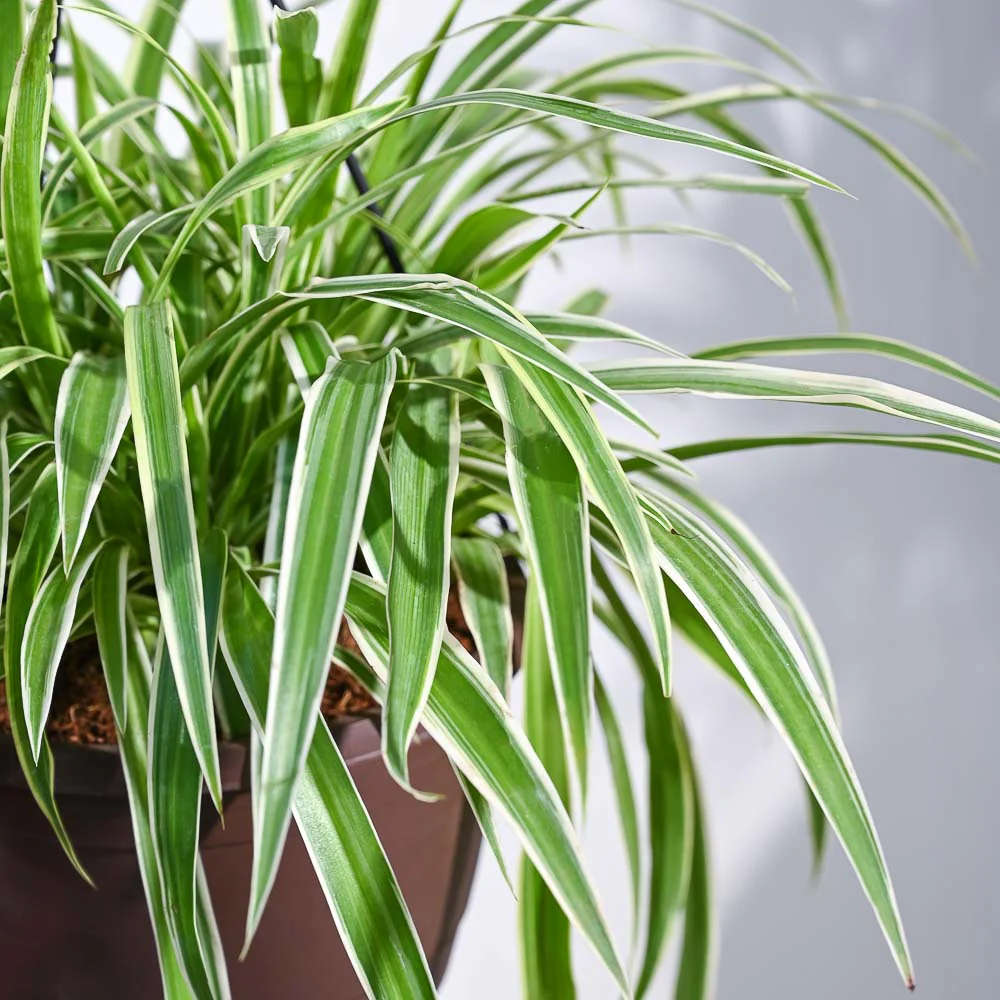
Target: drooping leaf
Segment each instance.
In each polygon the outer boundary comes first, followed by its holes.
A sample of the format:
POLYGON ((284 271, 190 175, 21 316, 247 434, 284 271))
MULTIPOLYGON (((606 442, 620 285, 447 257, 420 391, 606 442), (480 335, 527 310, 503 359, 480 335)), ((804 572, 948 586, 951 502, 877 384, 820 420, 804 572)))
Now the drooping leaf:
POLYGON ((922 435, 882 434, 859 432, 811 432, 811 433, 729 438, 698 442, 672 448, 670 453, 684 462, 709 456, 762 448, 830 444, 865 444, 942 452, 994 462, 1000 461, 1000 450, 982 442, 954 435, 922 435))
POLYGON ((714 984, 717 956, 717 945, 709 850, 703 803, 696 774, 692 770, 692 781, 694 793, 694 826, 692 864, 685 911, 684 935, 674 997, 678 1000, 710 1000, 714 995, 714 984))
MULTIPOLYGON (((532 997, 573 1000, 576 995, 571 958, 571 924, 565 912, 529 859, 525 857, 522 862, 518 906, 518 917, 525 995, 532 997)), ((525 731, 561 798, 568 809, 570 797, 570 775, 564 737, 552 723, 552 714, 559 711, 555 686, 555 666, 549 662, 549 646, 543 625, 543 610, 536 591, 536 582, 533 577, 528 584, 526 595, 522 668, 525 674, 525 731)))
POLYGON ((944 356, 899 340, 867 334, 845 333, 832 335, 815 334, 804 337, 765 338, 721 345, 696 353, 692 357, 708 360, 727 360, 734 361, 752 357, 764 357, 792 354, 837 353, 868 353, 887 357, 927 369, 996 399, 1000 399, 1000 389, 944 356))
POLYGON ((42 739, 51 704, 57 672, 74 623, 79 595, 87 574, 100 549, 100 545, 78 559, 67 573, 61 564, 55 567, 36 592, 24 629, 20 656, 22 693, 31 749, 36 764, 42 749, 42 739))
POLYGON ((592 411, 572 388, 541 372, 531 370, 512 355, 505 354, 505 359, 554 427, 576 462, 582 479, 598 505, 608 517, 620 541, 641 598, 652 623, 655 637, 654 649, 665 693, 670 692, 670 633, 669 616, 662 578, 656 568, 652 538, 632 487, 624 473, 592 411))
MULTIPOLYGON (((436 995, 429 969, 406 906, 363 803, 334 740, 323 722, 317 724, 294 800, 295 818, 348 954, 370 1000, 429 1000, 436 995)), ((274 643, 275 623, 265 602, 242 567, 234 564, 227 576, 223 607, 221 640, 223 653, 258 733, 263 734, 267 705, 270 664, 268 652, 274 643)))
POLYGON ((163 985, 165 1000, 191 1000, 191 994, 174 947, 164 901, 163 888, 151 831, 148 788, 149 706, 151 669, 141 636, 137 632, 134 622, 130 622, 128 636, 127 690, 129 726, 127 730, 118 729, 118 741, 122 761, 139 869, 154 934, 163 985))
MULTIPOLYGON (((57 547, 59 535, 58 521, 52 516, 57 504, 57 488, 54 468, 50 463, 34 485, 21 536, 10 568, 5 613, 4 646, 4 674, 9 723, 15 749, 29 788, 41 810, 52 827, 70 862, 85 879, 90 880, 76 854, 58 809, 54 795, 54 762, 49 745, 43 734, 36 761, 25 719, 25 702, 22 689, 21 650, 26 625, 35 594, 43 581, 57 547)), ((5 495, 10 487, 6 478, 3 485, 5 495)))
POLYGON ((632 897, 632 916, 635 929, 638 922, 642 893, 642 874, 638 816, 633 785, 621 729, 610 698, 600 677, 595 675, 595 701, 606 744, 618 810, 618 818, 621 826, 629 868, 632 897))
POLYGON ((341 147, 368 127, 391 114, 399 104, 389 104, 369 109, 364 108, 288 130, 264 141, 245 154, 201 200, 193 209, 175 240, 161 270, 158 283, 150 291, 151 301, 156 301, 165 294, 170 276, 178 260, 197 231, 213 214, 237 199, 280 178, 291 169, 341 147))
POLYGON ((479 659, 486 673, 506 698, 509 694, 512 672, 513 627, 507 569, 497 545, 489 539, 461 537, 452 539, 451 557, 456 571, 459 598, 465 619, 474 640, 479 659))
POLYGON ((186 979, 196 1000, 221 1000, 229 995, 225 969, 212 967, 198 928, 197 878, 202 789, 202 773, 185 721, 167 646, 161 637, 153 677, 149 713, 149 820, 153 846, 161 879, 167 921, 174 946, 186 979))
POLYGON ((393 516, 393 542, 387 596, 390 648, 389 676, 382 731, 383 752, 390 773, 403 785, 409 787, 407 753, 429 693, 443 635, 449 584, 452 509, 458 473, 459 418, 457 397, 443 389, 425 384, 411 384, 396 419, 390 458, 390 475, 393 516))
POLYGON ((654 520, 649 523, 656 539, 663 568, 704 617, 733 661, 768 718, 785 739, 845 849, 872 904, 905 981, 912 982, 912 968, 891 883, 871 817, 855 773, 830 710, 792 634, 765 591, 732 550, 726 548, 706 523, 664 496, 656 499, 680 534, 667 534, 654 520))
POLYGON ((267 717, 264 732, 259 808, 255 808, 255 852, 247 939, 252 937, 274 879, 288 827, 295 786, 305 764, 339 626, 389 397, 396 375, 396 354, 391 352, 375 363, 333 361, 309 391, 293 467, 281 560, 267 717))
POLYGON ((73 357, 60 382, 55 421, 55 453, 59 490, 59 509, 63 547, 63 565, 67 574, 81 548, 98 495, 116 454, 130 417, 129 397, 124 356, 119 355, 109 358, 79 352, 73 357))
POLYGON ((547 654, 546 662, 551 664, 558 716, 581 794, 585 798, 592 694, 590 619, 591 594, 589 518, 583 484, 575 459, 512 369, 490 365, 483 369, 492 397, 504 421, 506 466, 521 532, 527 550, 535 597, 539 605, 547 654))
POLYGON ((204 600, 185 432, 185 416, 180 394, 176 350, 169 306, 165 303, 129 307, 125 317, 125 353, 137 462, 157 595, 170 665, 174 672, 178 697, 199 764, 216 807, 221 810, 221 783, 213 710, 204 600))
POLYGON ((1000 423, 960 407, 911 390, 869 378, 813 372, 734 362, 671 359, 615 363, 593 368, 592 372, 614 390, 626 392, 689 392, 727 397, 768 398, 804 402, 852 406, 940 425, 996 441, 1000 439, 1000 423))
POLYGON ((105 545, 94 562, 92 581, 92 597, 95 629, 109 698, 119 733, 128 732, 128 674, 129 640, 127 618, 127 591, 129 552, 128 545, 117 543, 105 545))
MULTIPOLYGON (((483 671, 450 636, 445 636, 423 724, 465 775, 512 824, 532 862, 585 938, 589 941, 623 992, 628 993, 627 980, 582 861, 570 819, 549 777, 497 691, 483 671)), ((372 669, 356 677, 378 698, 383 698, 388 639, 383 588, 368 578, 354 574, 344 611, 372 669)))

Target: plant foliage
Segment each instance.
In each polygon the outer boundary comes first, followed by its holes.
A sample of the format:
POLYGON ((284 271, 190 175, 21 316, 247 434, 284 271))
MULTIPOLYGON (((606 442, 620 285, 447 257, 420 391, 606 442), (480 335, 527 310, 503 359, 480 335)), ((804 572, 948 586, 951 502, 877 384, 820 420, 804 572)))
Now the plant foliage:
POLYGON ((903 154, 851 116, 852 103, 822 89, 775 39, 692 0, 678 1, 758 45, 790 75, 781 81, 724 56, 698 50, 637 48, 560 75, 531 73, 532 56, 553 32, 573 25, 598 36, 588 1, 527 0, 515 12, 470 25, 456 0, 434 36, 366 92, 365 69, 379 13, 377 0, 345 0, 339 38, 328 62, 317 49, 318 13, 250 0, 228 0, 228 65, 203 46, 191 70, 170 54, 184 0, 152 0, 138 24, 99 0, 66 3, 62 60, 50 59, 61 21, 55 0, 0 0, 0 188, 1 570, 9 584, 3 611, 3 670, 13 743, 32 791, 75 866, 80 867, 59 815, 45 724, 66 643, 96 634, 115 717, 166 996, 221 1000, 229 990, 196 841, 204 788, 220 808, 219 737, 261 739, 247 944, 253 941, 291 821, 298 825, 361 983, 376 1000, 434 997, 436 989, 397 883, 318 705, 331 660, 345 665, 384 705, 384 750, 389 771, 409 790, 406 749, 422 723, 450 756, 491 845, 496 814, 511 824, 525 850, 519 900, 527 996, 572 996, 571 929, 596 952, 622 996, 645 995, 674 936, 682 941, 677 998, 710 996, 714 943, 707 821, 680 706, 671 698, 672 644, 687 641, 740 686, 786 740, 810 790, 818 851, 828 823, 851 861, 906 984, 912 967, 883 851, 839 728, 832 672, 810 616, 751 531, 691 479, 690 463, 709 455, 779 445, 865 442, 1000 460, 1000 424, 985 416, 883 381, 775 366, 748 358, 860 351, 919 366, 996 398, 999 390, 946 359, 892 340, 850 333, 727 344, 693 357, 602 317, 603 290, 528 315, 517 306, 528 275, 567 241, 604 232, 582 228, 595 201, 610 201, 619 231, 706 238, 735 248, 781 285, 766 261, 724 236, 681 224, 628 222, 627 190, 650 187, 768 197, 785 205, 842 318, 841 280, 811 192, 838 185, 773 153, 738 120, 742 104, 793 100, 862 139, 966 242, 949 203, 903 154), (852 406, 925 424, 912 435, 831 431, 705 441, 663 450, 629 400, 630 393, 691 393, 852 406), (578 843, 593 730, 605 732, 634 892, 636 970, 631 974, 605 920, 578 843), (641 679, 650 807, 643 826, 613 697, 595 673, 593 635, 598 622, 620 641, 641 679), (522 725, 508 711, 513 631, 504 557, 521 560, 529 580, 523 658, 528 714, 522 725), (72 28, 95 17, 131 47, 124 79, 72 28), (737 82, 699 93, 665 82, 677 64, 715 62, 737 82), (443 628, 448 586, 456 587, 481 655, 473 660, 443 628), (716 170, 687 177, 666 172, 679 143, 725 158, 716 170), (597 339, 617 344, 623 359, 595 366, 575 361, 573 344, 597 339), (610 439, 599 420, 603 408, 633 425, 635 445, 610 439), (52 104, 53 72, 72 76, 74 112, 52 104), (344 614, 366 658, 335 647, 344 614), (576 197, 567 214, 545 214, 533 206, 576 197))

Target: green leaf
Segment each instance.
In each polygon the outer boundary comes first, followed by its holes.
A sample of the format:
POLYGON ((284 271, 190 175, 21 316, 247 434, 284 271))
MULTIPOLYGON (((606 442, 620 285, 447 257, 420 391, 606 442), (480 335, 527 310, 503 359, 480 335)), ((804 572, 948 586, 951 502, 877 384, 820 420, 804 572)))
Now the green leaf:
POLYGON ((485 538, 460 537, 452 540, 451 555, 457 578, 459 599, 466 622, 473 637, 480 662, 487 674, 505 698, 509 695, 512 673, 513 627, 507 571, 501 552, 494 542, 485 538))
POLYGON ((498 299, 468 283, 445 275, 389 275, 316 280, 304 292, 287 294, 295 298, 333 298, 345 296, 357 296, 436 319, 468 331, 523 358, 539 368, 551 373, 645 429, 651 429, 636 412, 551 345, 514 310, 498 299))
POLYGON ((505 881, 513 894, 515 890, 501 846, 492 808, 489 801, 458 769, 454 768, 455 774, 463 793, 480 829, 483 837, 492 854, 505 881))
POLYGON ((592 693, 590 618, 591 597, 589 520, 583 483, 573 456, 512 369, 488 365, 483 369, 490 392, 504 423, 506 466, 521 532, 528 555, 534 591, 540 609, 544 640, 555 686, 555 701, 568 754, 579 782, 581 798, 585 800, 592 693))
POLYGON ((605 738, 621 828, 629 867, 632 897, 632 916, 633 926, 637 925, 642 897, 642 870, 639 835, 639 826, 634 789, 620 726, 610 698, 599 676, 595 675, 595 699, 599 717, 605 738))
MULTIPOLYGON (((518 913, 525 995, 531 997, 573 1000, 576 995, 572 968, 571 945, 571 926, 567 915, 527 856, 522 862, 518 913)), ((570 796, 570 778, 563 736, 551 723, 553 713, 559 711, 554 683, 557 672, 549 658, 541 604, 533 577, 528 584, 526 596, 522 669, 525 675, 525 731, 561 798, 568 808, 570 796)))
POLYGON ((646 943, 635 993, 637 1000, 647 994, 663 955, 674 921, 683 910, 691 870, 693 843, 693 803, 686 744, 680 718, 671 701, 658 690, 647 685, 644 692, 644 728, 648 756, 649 785, 650 889, 646 943))
MULTIPOLYGON (((517 723, 483 670, 450 636, 445 636, 423 722, 432 736, 467 777, 512 824, 534 866, 627 996, 629 992, 625 975, 590 882, 584 870, 572 824, 554 786, 517 723)), ((379 699, 383 698, 388 649, 384 588, 368 578, 354 574, 345 610, 354 634, 373 670, 355 676, 379 699)))
POLYGON ((762 448, 827 444, 867 444, 943 452, 995 462, 1000 461, 1000 449, 955 435, 920 435, 880 434, 857 432, 812 432, 812 433, 730 438, 698 442, 672 448, 671 454, 684 461, 728 453, 762 448))
POLYGON ((388 400, 396 375, 397 356, 392 351, 375 363, 333 361, 308 394, 293 468, 282 551, 267 717, 264 735, 259 803, 255 811, 255 850, 247 939, 252 938, 274 879, 288 827, 295 785, 305 764, 338 631, 388 400))
POLYGON ((11 507, 11 489, 10 489, 12 437, 9 432, 9 418, 5 417, 0 421, 0 597, 4 594, 8 563, 11 507))
POLYGON ((390 473, 393 516, 393 542, 387 601, 390 641, 389 679, 382 731, 383 754, 390 772, 404 787, 409 787, 407 753, 431 686, 444 630, 449 581, 452 508, 457 480, 460 431, 457 396, 441 388, 424 384, 410 385, 396 420, 390 456, 390 473))
POLYGON ((331 62, 331 69, 323 86, 321 101, 321 112, 325 115, 343 114, 355 105, 357 89, 365 64, 373 29, 377 18, 379 0, 351 0, 349 8, 345 14, 331 62))
POLYGON ((140 874, 151 919, 161 972, 165 1000, 190 1000, 191 995, 173 945, 164 902, 163 889, 150 827, 148 783, 148 746, 149 694, 151 670, 142 639, 132 622, 129 627, 127 680, 128 714, 131 722, 127 730, 118 729, 118 741, 122 762, 140 874))
POLYGON ((101 488, 110 469, 130 418, 130 410, 125 361, 121 354, 108 358, 80 352, 74 355, 60 382, 55 419, 55 456, 59 490, 59 510, 63 547, 63 566, 68 573, 80 549, 101 488))
POLYGON ((640 595, 654 630, 654 647, 664 692, 670 692, 670 631, 669 614, 661 576, 656 567, 655 551, 648 527, 637 498, 592 411, 572 388, 537 370, 531 370, 511 355, 505 353, 505 359, 552 424, 575 460, 583 482, 597 504, 608 517, 620 541, 640 595))
MULTIPOLYGON (((365 807, 336 744, 324 723, 317 724, 293 802, 296 820, 348 954, 370 1000, 428 1000, 436 995, 428 966, 404 900, 365 807)), ((269 651, 274 643, 275 624, 263 598, 240 565, 233 565, 227 576, 222 621, 222 650, 258 733, 262 733, 268 705, 269 651)))
POLYGON ((912 968, 887 868, 865 799, 830 710, 792 634, 765 591, 734 552, 725 546, 706 523, 662 495, 655 502, 677 527, 679 535, 666 534, 655 521, 650 520, 664 569, 708 622, 765 713, 787 743, 845 849, 874 908, 905 982, 912 983, 912 968))
POLYGON ((509 88, 496 88, 451 95, 434 99, 397 113, 376 128, 383 128, 395 122, 444 108, 475 104, 495 105, 536 112, 622 133, 693 145, 775 170, 837 192, 844 193, 842 188, 818 174, 781 158, 752 147, 707 133, 677 126, 669 126, 653 119, 601 106, 573 98, 554 94, 535 93, 509 88))
POLYGON ((652 361, 615 363, 591 369, 593 373, 612 389, 624 392, 690 392, 727 397, 767 398, 791 401, 850 406, 940 425, 1000 442, 1000 423, 965 409, 920 393, 873 379, 732 362, 665 359, 652 361))
POLYGON ((996 399, 1000 399, 1000 389, 961 366, 943 356, 898 340, 865 334, 843 334, 769 338, 738 342, 715 347, 696 353, 691 357, 707 360, 740 360, 746 358, 793 354, 835 353, 856 352, 885 356, 928 369, 996 399))
POLYGON ((67 574, 61 564, 55 567, 35 594, 25 626, 21 649, 21 685, 24 701, 24 709, 31 749, 36 764, 41 752, 43 735, 51 704, 56 676, 75 619, 80 590, 101 545, 78 560, 67 574))
POLYGON ((839 723, 839 710, 835 681, 827 652, 819 631, 806 607, 776 562, 761 542, 745 523, 733 513, 713 500, 668 476, 655 476, 656 481, 666 486, 697 512, 722 535, 727 536, 747 565, 783 605, 803 644, 803 649, 835 719, 839 723))
POLYGON ((45 281, 41 237, 40 180, 52 91, 52 80, 49 56, 56 30, 57 6, 54 0, 40 0, 31 20, 24 48, 13 79, 0 167, 0 209, 3 237, 7 247, 17 247, 17 252, 8 257, 7 270, 22 334, 27 343, 59 356, 65 353, 64 340, 56 325, 49 289, 45 281))
POLYGON ((596 316, 578 315, 567 312, 558 314, 543 314, 529 313, 525 317, 532 326, 545 336, 560 340, 575 341, 605 341, 631 344, 674 356, 681 356, 678 352, 659 342, 621 325, 596 316))
POLYGON ((169 278, 181 255, 196 232, 213 214, 239 198, 280 178, 294 168, 342 147, 375 123, 387 117, 399 106, 398 102, 371 108, 364 108, 288 130, 264 141, 243 156, 195 206, 175 240, 161 270, 159 280, 150 292, 151 301, 156 301, 167 293, 169 278))
POLYGON ((92 586, 92 597, 95 627, 106 684, 117 728, 120 734, 127 732, 128 707, 128 658, 127 591, 129 552, 127 545, 118 543, 105 545, 97 556, 93 569, 92 586))
POLYGON ((315 53, 319 31, 319 19, 315 9, 308 7, 295 11, 284 11, 277 9, 275 13, 275 40, 280 50, 279 75, 286 111, 290 125, 296 127, 314 120, 323 81, 323 68, 315 53))
POLYGON ((393 530, 393 515, 390 478, 387 459, 380 449, 374 466, 372 479, 364 514, 360 544, 371 575, 383 584, 388 578, 391 563, 393 530))
POLYGON ((215 805, 221 812, 221 783, 213 710, 204 600, 185 436, 185 418, 181 399, 174 336, 169 307, 165 302, 128 308, 125 318, 125 351, 137 464, 146 519, 154 579, 170 663, 174 672, 178 696, 198 761, 215 805))
POLYGON ((692 864, 686 904, 684 934, 674 1000, 709 1000, 713 996, 717 949, 708 842, 704 812, 697 776, 692 767, 694 818, 692 864))
POLYGON ((808 79, 815 79, 813 72, 788 49, 769 34, 750 24, 726 12, 693 0, 667 0, 673 4, 695 12, 755 42, 804 77, 808 79))
MULTIPOLYGON (((80 129, 78 139, 84 146, 88 148, 104 134, 137 118, 154 112, 158 106, 157 102, 149 98, 131 98, 115 105, 98 115, 80 129)), ((46 174, 46 181, 41 197, 41 215, 44 224, 48 221, 55 206, 57 197, 77 158, 72 148, 67 148, 46 174)))
POLYGON ((218 983, 219 970, 210 970, 206 965, 198 930, 196 887, 202 790, 202 777, 198 761, 185 722, 168 650, 161 638, 153 679, 150 712, 149 766, 149 793, 150 827, 162 885, 166 913, 172 939, 187 981, 198 1000, 218 1000, 224 994, 218 983))
MULTIPOLYGON (((240 156, 245 157, 271 137, 274 129, 272 93, 273 79, 271 40, 262 5, 256 0, 228 0, 227 28, 231 62, 230 70, 240 156)), ((252 191, 249 201, 249 215, 250 219, 269 220, 273 212, 273 186, 268 182, 252 191)))
POLYGON ((626 236, 641 235, 689 236, 718 244, 738 253, 750 262, 773 283, 788 295, 792 295, 793 291, 788 282, 761 256, 745 245, 721 233, 699 227, 680 224, 664 224, 660 225, 623 226, 595 229, 588 229, 565 235, 564 242, 610 235, 626 236))
MULTIPOLYGON (((11 731, 15 749, 29 788, 73 866, 89 883, 89 879, 76 854, 62 820, 54 796, 54 763, 49 745, 43 734, 36 762, 25 720, 25 703, 22 690, 21 647, 33 599, 47 572, 59 540, 58 521, 52 516, 58 500, 54 467, 49 464, 33 488, 21 536, 10 568, 5 612, 4 659, 5 694, 11 731)), ((9 498, 9 481, 5 479, 3 485, 4 495, 9 498)))
POLYGON ((9 100, 18 61, 22 48, 24 25, 24 7, 23 0, 0 0, 0 23, 4 23, 5 29, 0 36, 0 134, 6 134, 6 122, 9 100))

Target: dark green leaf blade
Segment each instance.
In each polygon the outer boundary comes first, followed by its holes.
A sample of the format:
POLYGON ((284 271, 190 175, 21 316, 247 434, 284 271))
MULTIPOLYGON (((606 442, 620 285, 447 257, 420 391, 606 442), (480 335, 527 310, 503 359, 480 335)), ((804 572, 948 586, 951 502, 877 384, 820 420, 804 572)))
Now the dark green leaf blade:
MULTIPOLYGON (((525 995, 531 997, 573 1000, 576 995, 571 958, 571 924, 566 914, 528 857, 522 859, 518 915, 525 995)), ((568 807, 570 798, 570 774, 563 735, 552 725, 552 714, 559 711, 556 697, 554 664, 550 664, 542 610, 534 578, 527 585, 522 668, 525 675, 525 731, 562 800, 568 807)))

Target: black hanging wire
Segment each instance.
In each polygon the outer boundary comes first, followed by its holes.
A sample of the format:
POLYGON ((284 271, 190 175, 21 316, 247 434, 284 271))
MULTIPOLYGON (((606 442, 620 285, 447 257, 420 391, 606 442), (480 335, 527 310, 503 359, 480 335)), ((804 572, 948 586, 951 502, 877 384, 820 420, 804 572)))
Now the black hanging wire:
MULTIPOLYGON (((392 271, 398 273, 404 273, 405 269, 398 248, 393 240, 380 224, 384 217, 384 212, 377 202, 369 205, 366 210, 376 221, 374 227, 376 237, 392 271)), ((364 196, 369 192, 370 186, 359 162, 353 153, 347 157, 346 164, 352 181, 359 195, 364 196)), ((273 7, 287 12, 289 9, 285 0, 270 0, 273 7)))

